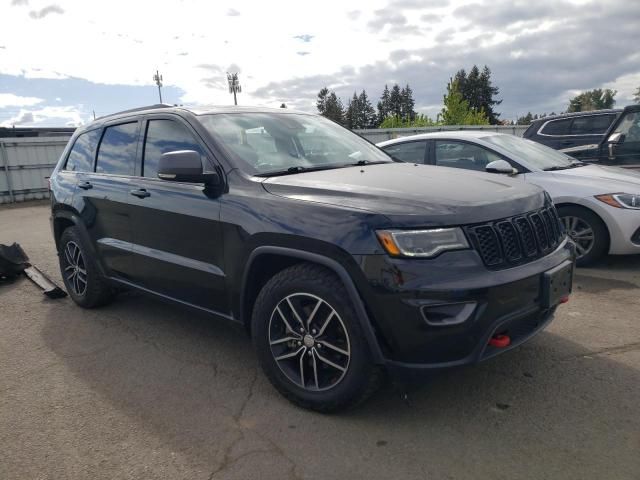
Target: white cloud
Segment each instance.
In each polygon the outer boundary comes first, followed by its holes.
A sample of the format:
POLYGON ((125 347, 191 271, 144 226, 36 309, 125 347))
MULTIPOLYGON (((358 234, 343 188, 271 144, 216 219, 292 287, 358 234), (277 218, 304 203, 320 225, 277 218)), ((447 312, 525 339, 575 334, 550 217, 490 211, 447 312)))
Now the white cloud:
POLYGON ((0 108, 13 107, 22 107, 31 106, 43 102, 43 99, 35 97, 20 96, 10 93, 0 93, 0 108))
POLYGON ((617 99, 617 106, 620 106, 634 103, 634 95, 640 87, 640 73, 635 73, 633 74, 625 75, 618 78, 614 81, 604 85, 603 88, 609 88, 617 90, 616 101, 617 99))
MULTIPOLYGON (((301 87, 306 79, 319 77, 326 86, 341 85, 350 91, 365 87, 374 100, 386 81, 410 82, 416 93, 427 90, 420 106, 440 103, 447 78, 460 68, 470 68, 473 62, 487 63, 494 69, 496 83, 505 94, 502 109, 523 93, 516 89, 524 77, 559 71, 566 76, 576 72, 593 82, 592 89, 633 70, 613 70, 608 77, 592 77, 592 65, 608 65, 618 56, 593 58, 593 44, 603 44, 600 29, 571 23, 590 12, 602 24, 614 22, 611 12, 619 11, 620 0, 604 6, 595 2, 577 9, 567 7, 567 1, 536 2, 485 0, 351 0, 327 0, 310 14, 308 1, 282 0, 275 9, 272 2, 236 0, 232 6, 221 2, 188 2, 165 0, 157 14, 147 3, 124 0, 91 3, 84 0, 55 0, 55 9, 48 0, 32 1, 29 8, 10 7, 10 2, 0 3, 0 46, 0 73, 28 78, 81 78, 95 83, 154 86, 152 77, 157 67, 163 75, 165 86, 177 86, 185 92, 178 102, 188 104, 229 104, 233 101, 226 84, 226 71, 239 71, 243 91, 239 97, 240 104, 307 105, 313 110, 315 93, 301 87), (551 39, 563 24, 581 47, 570 52, 563 43, 564 56, 551 48, 539 49, 540 40, 551 39), (263 87, 294 80, 289 89, 299 93, 290 100, 279 93, 271 97, 258 93, 263 87), (539 62, 531 64, 530 55, 546 54, 555 63, 542 72, 539 62), (505 50, 515 39, 537 31, 533 42, 505 50), (584 54, 582 68, 555 66, 584 54), (367 77, 358 77, 352 72, 367 71, 374 67, 380 75, 366 84, 367 77), (46 11, 44 20, 31 20, 29 11, 46 11), (511 55, 512 62, 501 71, 496 66, 511 55), (392 57, 395 51, 407 50, 407 55, 399 60, 392 57), (432 74, 434 70, 447 71, 439 77, 432 74), (576 15, 562 15, 567 10, 578 11, 576 15), (518 69, 510 67, 518 61, 518 69)), ((530 109, 542 108, 539 97, 548 100, 567 90, 567 86, 536 83, 535 93, 546 87, 537 98, 524 99, 530 109)), ((623 4, 624 18, 637 18, 639 2, 623 4)), ((628 97, 631 86, 614 86, 620 90, 618 98, 628 97)), ((571 88, 587 88, 572 78, 565 82, 571 88)), ((27 5, 27 0, 13 0, 14 4, 27 5)), ((117 97, 113 99, 115 109, 119 108, 117 97)), ((91 98, 82 101, 90 106, 91 98)), ((10 104, 17 107, 34 105, 10 104)))
POLYGON ((88 118, 84 118, 82 113, 77 107, 71 106, 54 107, 47 106, 39 109, 31 110, 21 109, 19 113, 13 117, 1 123, 0 126, 6 127, 17 126, 31 126, 46 125, 50 126, 64 124, 70 126, 78 126, 84 124, 88 118))

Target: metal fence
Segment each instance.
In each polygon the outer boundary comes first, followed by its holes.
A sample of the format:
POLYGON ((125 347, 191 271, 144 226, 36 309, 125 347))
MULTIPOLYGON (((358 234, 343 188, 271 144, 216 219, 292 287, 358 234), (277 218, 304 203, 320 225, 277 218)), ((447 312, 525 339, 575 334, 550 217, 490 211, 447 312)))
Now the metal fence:
MULTIPOLYGON (((26 201, 27 200, 48 198, 48 186, 46 178, 50 175, 62 152, 70 136, 61 136, 38 137, 0 138, 0 204, 26 201)), ((437 127, 403 128, 357 130, 356 132, 374 143, 395 138, 436 131, 463 130, 479 130, 494 131, 521 136, 528 126, 441 126, 437 127)))
POLYGON ((0 204, 18 202, 29 200, 49 198, 47 178, 50 175, 68 141, 68 137, 62 136, 49 137, 0 138, 0 204))
POLYGON ((427 127, 405 128, 375 129, 370 129, 356 130, 354 131, 374 143, 378 143, 387 140, 424 133, 443 131, 468 130, 477 130, 497 132, 515 135, 521 137, 528 126, 526 125, 505 126, 499 125, 475 126, 458 125, 454 126, 443 126, 427 127))

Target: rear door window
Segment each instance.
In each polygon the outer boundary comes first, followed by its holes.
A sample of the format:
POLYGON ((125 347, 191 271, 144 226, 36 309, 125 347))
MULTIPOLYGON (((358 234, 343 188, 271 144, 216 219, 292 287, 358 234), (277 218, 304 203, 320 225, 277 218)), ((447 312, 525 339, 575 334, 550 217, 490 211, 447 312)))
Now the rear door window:
POLYGON ((131 176, 134 174, 136 158, 138 133, 138 122, 132 122, 106 127, 98 152, 96 172, 100 173, 131 176))
POLYGON ((569 135, 572 119, 567 119, 556 120, 550 121, 544 125, 540 133, 546 135, 569 135))
POLYGON ((394 159, 406 162, 415 163, 424 163, 427 141, 412 141, 410 142, 395 144, 384 147, 383 150, 394 159))
POLYGON ((484 148, 470 143, 451 141, 435 141, 435 165, 479 171, 485 171, 485 168, 488 163, 502 159, 498 155, 484 148))
POLYGON ((94 162, 96 150, 96 147, 100 137, 101 130, 97 129, 79 135, 74 144, 68 157, 64 170, 78 172, 92 172, 94 168, 94 162))
POLYGON ((145 141, 143 165, 143 176, 150 178, 157 178, 157 171, 160 158, 164 153, 181 150, 193 150, 204 156, 204 152, 192 133, 182 124, 172 120, 159 119, 157 120, 150 120, 148 123, 145 141))
POLYGON ((591 116, 577 117, 573 119, 570 131, 571 135, 601 135, 605 133, 611 124, 615 117, 615 115, 593 115, 591 116))

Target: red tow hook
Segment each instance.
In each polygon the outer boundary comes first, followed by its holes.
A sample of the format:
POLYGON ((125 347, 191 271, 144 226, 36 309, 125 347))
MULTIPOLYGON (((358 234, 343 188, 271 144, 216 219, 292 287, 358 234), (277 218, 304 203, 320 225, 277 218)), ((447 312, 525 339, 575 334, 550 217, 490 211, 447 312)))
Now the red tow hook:
POLYGON ((501 335, 496 335, 490 338, 490 339, 488 343, 489 345, 497 348, 504 348, 510 345, 511 341, 510 337, 507 335, 499 334, 501 335))
POLYGON ((561 298, 559 303, 562 304, 568 303, 569 301, 569 295, 567 295, 561 298))

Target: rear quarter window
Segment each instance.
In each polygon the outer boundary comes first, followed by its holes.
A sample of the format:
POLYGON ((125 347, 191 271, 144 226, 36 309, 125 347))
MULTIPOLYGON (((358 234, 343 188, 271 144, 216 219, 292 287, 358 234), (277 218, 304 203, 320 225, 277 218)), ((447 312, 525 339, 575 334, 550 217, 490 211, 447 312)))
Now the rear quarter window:
POLYGON ((97 129, 79 135, 75 141, 67 159, 64 170, 78 172, 92 172, 94 167, 94 162, 97 144, 100 138, 101 129, 97 129))

